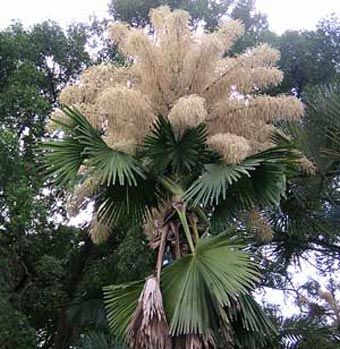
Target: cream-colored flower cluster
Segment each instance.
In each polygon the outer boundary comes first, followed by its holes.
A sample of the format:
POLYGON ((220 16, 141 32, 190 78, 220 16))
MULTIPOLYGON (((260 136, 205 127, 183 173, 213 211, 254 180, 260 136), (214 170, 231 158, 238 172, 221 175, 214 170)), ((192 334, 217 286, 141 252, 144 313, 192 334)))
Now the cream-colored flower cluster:
POLYGON ((175 105, 171 109, 170 113, 168 114, 168 118, 171 123, 175 129, 179 130, 183 130, 189 127, 194 127, 206 121, 207 117, 207 111, 205 107, 205 99, 197 95, 190 95, 183 97, 179 98, 175 105))
POLYGON ((210 147, 218 151, 222 156, 226 163, 233 164, 238 164, 248 156, 250 155, 251 151, 251 147, 248 141, 244 137, 229 133, 218 133, 208 138, 207 142, 210 147))
POLYGON ((170 11, 167 6, 151 10, 150 16, 154 31, 152 36, 142 29, 129 28, 126 24, 115 22, 108 31, 112 40, 129 59, 131 63, 129 67, 118 67, 109 64, 92 67, 83 73, 78 84, 68 86, 62 93, 60 99, 62 103, 75 106, 82 111, 93 125, 99 127, 106 125, 105 141, 112 145, 139 143, 148 132, 158 114, 168 118, 176 130, 181 131, 188 127, 193 127, 203 122, 207 124, 210 138, 209 144, 221 152, 227 162, 237 163, 243 160, 248 154, 255 153, 270 146, 270 135, 273 130, 273 121, 280 119, 299 119, 303 113, 303 106, 297 98, 284 96, 272 97, 262 93, 267 87, 278 85, 282 80, 283 74, 275 65, 280 56, 278 51, 265 44, 247 51, 235 57, 226 57, 226 53, 244 32, 243 25, 238 21, 229 21, 216 32, 199 34, 190 31, 188 13, 181 10, 170 11))
POLYGON ((121 144, 128 144, 131 152, 131 144, 140 142, 150 129, 157 115, 168 117, 176 130, 181 131, 188 127, 193 127, 203 122, 207 124, 210 137, 209 144, 222 152, 223 157, 227 162, 238 163, 246 156, 269 147, 270 134, 273 130, 273 121, 280 119, 299 119, 303 113, 303 106, 297 98, 284 96, 272 97, 262 93, 267 87, 278 85, 282 80, 283 74, 275 65, 280 56, 278 51, 271 48, 266 44, 249 50, 235 57, 226 57, 226 53, 245 30, 239 21, 230 21, 214 33, 194 33, 190 31, 188 13, 180 10, 170 11, 169 7, 161 7, 150 12, 154 32, 152 36, 142 29, 129 28, 126 24, 115 22, 108 31, 112 40, 129 59, 131 63, 129 67, 119 67, 109 64, 92 67, 85 71, 77 84, 68 86, 61 94, 60 100, 63 104, 76 106, 89 120, 96 127, 106 126, 105 140, 111 146, 122 149, 121 144))

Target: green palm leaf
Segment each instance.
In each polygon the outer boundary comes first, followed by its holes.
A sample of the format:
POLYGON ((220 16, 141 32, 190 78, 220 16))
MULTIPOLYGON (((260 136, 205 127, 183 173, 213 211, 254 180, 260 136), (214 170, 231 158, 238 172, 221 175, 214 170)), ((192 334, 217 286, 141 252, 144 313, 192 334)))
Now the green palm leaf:
POLYGON ((64 137, 49 142, 43 143, 43 148, 49 150, 45 155, 45 171, 49 174, 54 174, 56 183, 60 185, 68 184, 76 179, 80 166, 84 163, 91 168, 95 175, 101 183, 109 185, 118 183, 121 185, 136 185, 137 176, 144 178, 144 174, 136 159, 128 155, 113 149, 107 145, 101 137, 100 132, 94 128, 80 112, 75 109, 66 107, 62 109, 68 118, 67 122, 55 121, 62 126, 65 132, 64 137))
POLYGON ((248 294, 242 294, 238 299, 240 306, 240 318, 243 324, 244 328, 250 331, 260 332, 264 334, 271 334, 276 331, 274 325, 270 322, 269 318, 264 315, 263 311, 253 297, 248 294))
POLYGON ((172 335, 179 335, 191 333, 197 333, 206 334, 209 329, 216 327, 216 323, 221 307, 231 305, 231 299, 236 300, 240 294, 247 293, 257 280, 258 275, 249 257, 236 246, 231 245, 229 241, 223 235, 216 237, 209 237, 199 241, 193 254, 180 259, 165 269, 162 274, 162 291, 166 313, 170 322, 170 328, 172 335))
POLYGON ((139 297, 141 293, 144 286, 144 280, 139 281, 116 286, 110 286, 104 287, 104 297, 106 306, 109 325, 111 330, 114 335, 117 342, 124 342, 126 331, 132 316, 137 306, 139 297))
POLYGON ((115 184, 116 185, 103 186, 95 198, 95 208, 99 218, 105 221, 109 225, 115 226, 118 224, 123 223, 140 224, 142 218, 149 212, 152 207, 157 207, 159 199, 163 194, 162 189, 157 181, 150 177, 143 179, 140 177, 136 179, 136 185, 134 186, 115 184))
POLYGON ((287 122, 280 126, 294 141, 299 149, 310 159, 312 159, 317 168, 324 174, 334 167, 334 160, 339 160, 340 150, 339 138, 340 122, 340 85, 322 85, 314 88, 304 95, 304 103, 306 107, 306 113, 302 122, 287 122))
POLYGON ((258 345, 272 339, 272 336, 276 334, 277 332, 276 328, 263 311, 262 309, 252 296, 248 294, 242 294, 238 299, 239 308, 237 306, 238 311, 235 317, 242 325, 237 327, 240 332, 237 336, 241 341, 247 337, 249 337, 247 342, 253 342, 252 346, 248 345, 247 348, 258 348, 258 345))
POLYGON ((227 191, 229 187, 243 176, 250 176, 250 171, 255 169, 255 167, 259 165, 259 161, 248 161, 241 165, 229 165, 221 163, 211 164, 205 165, 205 171, 189 188, 186 193, 185 198, 187 201, 192 200, 194 205, 201 203, 205 206, 209 204, 217 204, 222 200, 226 200, 227 196, 227 191))
POLYGON ((123 187, 125 184, 137 186, 137 177, 145 178, 145 174, 134 158, 126 154, 113 150, 104 143, 93 147, 87 147, 85 151, 89 159, 88 164, 94 168, 95 175, 101 183, 108 185, 114 185, 117 183, 123 187))
POLYGON ((308 316, 307 317, 301 316, 302 317, 294 316, 294 317, 286 319, 280 324, 280 330, 276 339, 281 345, 279 346, 283 349, 315 348, 340 349, 340 337, 338 329, 335 327, 329 326, 325 326, 317 321, 312 317, 308 316))
POLYGON ((187 129, 183 134, 178 136, 174 134, 171 123, 163 117, 159 117, 150 135, 145 138, 143 148, 146 156, 151 159, 152 167, 159 172, 169 169, 177 174, 190 174, 192 171, 201 169, 205 163, 213 162, 218 159, 218 155, 210 150, 205 143, 207 138, 208 133, 205 125, 202 124, 194 128, 187 129))
POLYGON ((84 161, 85 160, 84 151, 84 146, 75 139, 69 138, 64 138, 66 139, 47 142, 42 144, 42 148, 49 150, 44 156, 42 171, 47 175, 53 175, 54 177, 55 184, 61 186, 66 186, 73 182, 77 178, 79 169, 84 161))
POLYGON ((291 175, 295 169, 298 156, 295 152, 285 147, 278 146, 269 150, 248 158, 241 165, 214 164, 206 165, 206 172, 193 183, 186 192, 186 200, 192 201, 194 205, 215 205, 217 210, 221 207, 230 211, 235 210, 242 210, 250 208, 256 205, 261 207, 265 207, 278 205, 279 201, 285 190, 287 176, 291 175))

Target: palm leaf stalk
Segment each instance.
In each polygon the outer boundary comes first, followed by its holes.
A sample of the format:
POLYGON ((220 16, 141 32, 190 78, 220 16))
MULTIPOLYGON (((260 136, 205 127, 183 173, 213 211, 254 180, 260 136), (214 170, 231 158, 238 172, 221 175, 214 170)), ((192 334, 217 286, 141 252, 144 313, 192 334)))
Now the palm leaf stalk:
POLYGON ((235 244, 228 234, 213 227, 235 218, 236 214, 255 208, 262 209, 278 205, 284 194, 287 180, 296 169, 299 156, 288 141, 276 145, 271 136, 275 130, 273 120, 286 117, 297 120, 303 112, 302 103, 291 97, 273 97, 255 94, 253 87, 257 86, 256 92, 272 84, 278 84, 282 76, 274 65, 278 58, 277 52, 264 45, 236 58, 225 58, 224 54, 244 29, 239 22, 232 22, 218 32, 205 35, 199 43, 190 31, 188 15, 183 11, 170 11, 166 6, 151 12, 152 22, 159 40, 151 41, 141 30, 130 30, 125 25, 117 23, 110 29, 112 38, 124 52, 135 58, 133 68, 95 67, 88 70, 80 79, 80 84, 66 88, 61 95, 61 102, 75 107, 61 109, 64 114, 57 116, 57 122, 64 132, 64 136, 44 144, 46 171, 54 176, 57 185, 77 183, 81 189, 89 177, 96 185, 90 191, 84 190, 83 199, 93 199, 96 219, 101 225, 112 230, 119 225, 143 225, 150 247, 158 250, 154 271, 147 279, 121 285, 113 285, 103 288, 110 327, 116 341, 126 343, 132 348, 147 349, 176 348, 180 349, 229 347, 236 348, 258 348, 276 331, 250 295, 259 280, 258 269, 242 245, 235 244), (253 97, 235 100, 231 92, 236 80, 240 95, 253 97), (250 338, 246 347, 241 340, 245 338, 250 338))

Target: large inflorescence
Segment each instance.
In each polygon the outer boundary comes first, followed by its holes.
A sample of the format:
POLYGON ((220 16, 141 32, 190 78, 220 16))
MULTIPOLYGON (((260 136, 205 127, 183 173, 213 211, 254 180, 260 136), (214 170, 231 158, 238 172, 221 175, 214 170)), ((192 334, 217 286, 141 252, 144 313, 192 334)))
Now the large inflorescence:
POLYGON ((174 127, 180 131, 188 127, 193 127, 203 122, 207 124, 210 138, 209 145, 222 153, 224 159, 236 163, 242 160, 245 155, 258 152, 270 146, 270 135, 274 128, 273 121, 280 119, 299 119, 303 113, 303 107, 299 100, 290 96, 267 96, 263 92, 266 88, 277 85, 282 81, 283 75, 275 65, 280 56, 278 51, 264 44, 233 57, 225 55, 233 44, 244 32, 243 25, 238 21, 229 21, 218 30, 212 33, 200 33, 190 31, 189 16, 187 12, 179 10, 172 11, 167 7, 161 7, 150 12, 153 34, 148 34, 144 29, 129 28, 126 24, 115 22, 108 31, 112 40, 132 63, 126 67, 117 67, 112 64, 108 64, 92 67, 83 73, 78 83, 67 87, 61 94, 60 101, 65 104, 76 106, 95 127, 106 125, 105 140, 112 146, 124 142, 139 143, 148 132, 158 114, 168 117, 174 127))

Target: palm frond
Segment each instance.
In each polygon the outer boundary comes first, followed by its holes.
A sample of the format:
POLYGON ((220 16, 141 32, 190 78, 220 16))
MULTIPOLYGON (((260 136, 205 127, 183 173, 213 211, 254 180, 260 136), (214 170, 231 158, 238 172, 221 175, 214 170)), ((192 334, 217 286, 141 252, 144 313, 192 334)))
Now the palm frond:
POLYGON ((205 206, 209 204, 217 204, 222 200, 226 200, 228 188, 234 183, 235 183, 243 176, 250 176, 250 171, 255 169, 255 167, 259 165, 259 161, 246 161, 241 165, 229 165, 221 163, 205 165, 205 171, 189 188, 186 193, 185 198, 188 202, 192 200, 194 205, 201 203, 205 206))
POLYGON ((277 331, 274 325, 255 300, 251 294, 241 294, 238 298, 238 306, 234 307, 229 310, 230 315, 235 334, 235 339, 240 348, 249 349, 256 349, 260 348, 265 344, 271 342, 273 337, 277 336, 277 331))
POLYGON ((296 166, 297 154, 291 150, 284 147, 278 146, 271 149, 248 158, 241 165, 234 165, 218 164, 206 165, 206 172, 191 185, 186 193, 186 200, 191 200, 194 205, 202 204, 205 205, 215 205, 215 214, 219 210, 241 210, 248 209, 254 206, 265 207, 278 205, 281 197, 284 193, 286 185, 286 179, 288 175, 292 174, 296 166))
POLYGON ((79 111, 73 108, 64 107, 62 110, 68 118, 68 122, 55 121, 63 126, 66 134, 62 137, 42 144, 43 149, 47 150, 44 159, 46 173, 54 175, 56 184, 61 185, 68 184, 76 179, 80 166, 85 163, 94 173, 94 174, 102 184, 111 185, 118 183, 121 185, 136 185, 137 176, 144 178, 144 174, 136 159, 128 155, 110 148, 101 137, 100 131, 95 129, 79 111))
POLYGON ((152 207, 157 207, 159 197, 162 197, 163 193, 159 183, 155 179, 149 178, 144 179, 140 178, 137 178, 136 186, 122 185, 117 184, 108 186, 103 186, 95 198, 95 208, 99 219, 104 221, 106 224, 114 226, 123 222, 130 222, 133 224, 139 224, 144 216, 150 211, 152 207))
POLYGON ((64 138, 66 139, 47 142, 42 144, 42 148, 49 150, 44 156, 42 171, 47 175, 53 175, 55 184, 59 186, 67 186, 74 182, 78 175, 79 170, 85 159, 84 153, 84 146, 75 139, 69 138, 64 138))
POLYGON ((180 136, 175 135, 170 122, 163 117, 159 117, 155 124, 151 134, 144 139, 143 148, 146 156, 150 158, 153 168, 160 172, 162 172, 167 169, 176 174, 190 174, 192 171, 201 169, 204 164, 218 160, 218 155, 209 149, 205 143, 207 138, 207 131, 206 126, 202 124, 194 128, 189 128, 180 136))
POLYGON ((319 170, 324 173, 328 171, 333 165, 333 160, 337 159, 340 151, 338 139, 339 139, 340 121, 340 85, 322 85, 314 88, 303 96, 306 109, 305 118, 299 122, 289 122, 283 123, 280 127, 293 139, 296 144, 298 149, 302 151, 308 158, 312 160, 319 170))
POLYGON ((294 316, 294 317, 286 319, 282 322, 280 330, 277 339, 280 343, 282 349, 314 348, 314 347, 327 349, 336 348, 340 348, 340 336, 337 328, 318 323, 315 319, 308 317, 302 317, 294 316))
MULTIPOLYGON (((166 316, 170 325, 170 334, 175 337, 192 333, 207 335, 212 330, 217 333, 219 325, 219 318, 225 310, 234 307, 238 309, 242 308, 242 325, 246 331, 249 330, 269 332, 270 324, 265 320, 264 316, 251 300, 240 298, 244 294, 248 294, 250 290, 258 280, 258 272, 246 253, 242 252, 239 247, 234 245, 222 234, 217 237, 207 237, 200 240, 195 249, 195 253, 182 258, 165 268, 161 275, 161 288, 166 316)), ((144 280, 119 286, 109 286, 104 288, 105 301, 108 314, 109 324, 115 337, 122 341, 137 304, 144 285, 144 280)))
POLYGON ((85 153, 88 157, 88 165, 94 168, 94 174, 102 184, 110 185, 114 185, 117 183, 122 186, 126 184, 130 186, 137 186, 137 177, 144 178, 146 176, 142 169, 134 158, 126 154, 113 150, 104 143, 96 146, 86 148, 85 153))
POLYGON ((231 299, 236 299, 241 293, 247 293, 257 279, 258 275, 247 254, 239 250, 238 246, 233 246, 223 235, 216 237, 209 237, 199 241, 193 255, 186 256, 164 269, 162 276, 162 289, 166 313, 170 322, 170 330, 172 335, 179 335, 193 333, 206 334, 209 329, 216 327, 216 323, 221 306, 230 306, 231 299))
POLYGON ((104 292, 105 305, 106 305, 108 320, 110 328, 117 342, 124 342, 127 329, 133 314, 135 312, 138 302, 139 297, 144 287, 144 280, 139 281, 116 286, 108 286, 103 288, 104 292))

